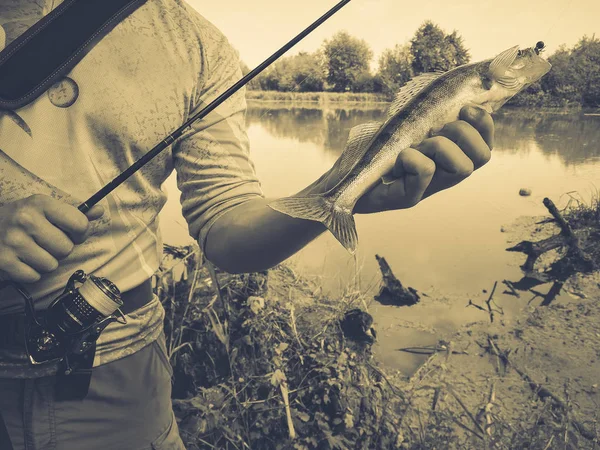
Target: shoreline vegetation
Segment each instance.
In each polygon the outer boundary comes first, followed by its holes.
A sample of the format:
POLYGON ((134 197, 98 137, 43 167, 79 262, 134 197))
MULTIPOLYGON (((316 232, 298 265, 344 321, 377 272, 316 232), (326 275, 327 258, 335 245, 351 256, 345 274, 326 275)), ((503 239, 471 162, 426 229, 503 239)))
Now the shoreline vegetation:
MULTIPOLYGON (((321 92, 288 92, 253 90, 246 90, 246 99, 249 107, 273 104, 290 104, 309 107, 328 105, 344 107, 345 105, 358 106, 369 106, 385 108, 391 103, 390 99, 383 94, 371 93, 359 93, 345 92, 341 93, 325 91, 321 92)), ((534 109, 537 112, 567 113, 580 112, 590 115, 600 115, 600 107, 587 107, 577 103, 553 104, 535 106, 524 104, 509 104, 502 107, 498 114, 530 110, 534 109)))
POLYGON ((330 92, 291 92, 269 91, 260 91, 250 90, 246 92, 246 98, 248 102, 283 102, 306 103, 314 103, 319 104, 336 103, 383 104, 388 104, 389 100, 385 95, 372 93, 356 93, 346 92, 342 93, 330 92))
MULTIPOLYGON (((471 62, 471 56, 460 34, 455 30, 451 33, 447 33, 432 21, 426 21, 416 31, 409 41, 384 50, 373 66, 374 53, 367 42, 351 35, 345 31, 340 31, 324 41, 320 49, 312 53, 303 52, 280 58, 248 84, 249 97, 253 100, 296 100, 300 98, 313 102, 326 98, 336 102, 343 98, 359 101, 373 101, 373 97, 360 95, 373 94, 390 102, 400 88, 412 79, 424 73, 447 70, 471 62), (346 97, 322 96, 324 92, 347 94, 346 97)), ((571 49, 563 45, 551 55, 545 55, 553 67, 549 73, 512 98, 506 105, 541 107, 562 107, 567 106, 600 107, 600 38, 583 36, 571 49)), ((251 70, 242 60, 240 66, 244 75, 251 70)))
MULTIPOLYGON (((529 218, 507 233, 512 250, 523 252, 523 279, 518 282, 499 282, 481 303, 469 300, 468 306, 481 309, 482 319, 448 335, 435 346, 411 349, 431 356, 411 377, 385 369, 374 359, 371 349, 378 326, 366 311, 373 300, 360 292, 348 292, 336 298, 324 297, 317 281, 306 280, 285 263, 263 273, 235 275, 220 272, 201 259, 197 247, 165 247, 165 261, 154 278, 155 291, 166 309, 165 326, 168 353, 173 369, 173 403, 182 437, 188 449, 389 449, 470 448, 495 449, 592 449, 600 445, 600 417, 598 377, 600 362, 600 198, 587 205, 579 203, 559 212, 550 201, 545 203, 550 214, 542 218, 529 218), (518 316, 507 321, 494 299, 501 295, 510 295, 523 306, 518 316), (544 301, 536 307, 531 302, 542 295, 544 301), (571 296, 566 300, 558 295, 561 290, 571 296), (553 285, 546 294, 540 292, 549 284, 553 285)), ((388 269, 383 275, 388 285, 393 276, 388 269)))

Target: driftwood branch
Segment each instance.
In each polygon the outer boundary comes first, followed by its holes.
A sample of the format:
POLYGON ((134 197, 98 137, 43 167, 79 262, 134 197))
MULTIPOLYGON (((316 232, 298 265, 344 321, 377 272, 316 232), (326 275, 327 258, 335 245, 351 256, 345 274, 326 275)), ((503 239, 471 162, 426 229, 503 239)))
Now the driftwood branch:
POLYGON ((496 280, 492 289, 491 293, 486 301, 487 309, 479 305, 474 303, 473 301, 469 299, 469 304, 468 302, 467 307, 471 306, 475 308, 488 313, 490 318, 490 322, 493 323, 494 321, 494 313, 496 312, 502 315, 504 314, 504 310, 493 301, 494 294, 498 283, 496 280), (492 305, 493 302, 496 307, 496 310, 492 305))
POLYGON ((526 272, 532 272, 534 269, 534 265, 537 260, 542 254, 554 249, 561 248, 564 246, 568 245, 568 240, 561 234, 559 234, 537 242, 527 241, 523 241, 514 246, 507 249, 507 251, 516 252, 521 252, 527 255, 527 260, 521 267, 526 272))
POLYGON ((418 295, 416 290, 410 287, 405 288, 400 281, 393 273, 385 258, 378 255, 375 256, 379 264, 383 279, 383 284, 378 295, 374 298, 380 303, 384 305, 407 306, 411 306, 419 302, 420 296, 418 295))
POLYGON ((553 202, 548 197, 542 201, 561 230, 560 233, 549 238, 537 242, 527 241, 523 241, 512 247, 507 249, 507 251, 521 252, 527 255, 527 261, 521 266, 525 273, 530 273, 534 272, 534 265, 537 260, 542 254, 554 249, 566 247, 568 250, 567 257, 573 258, 581 267, 582 271, 591 271, 597 268, 595 262, 585 252, 580 245, 580 237, 577 231, 574 231, 553 202))

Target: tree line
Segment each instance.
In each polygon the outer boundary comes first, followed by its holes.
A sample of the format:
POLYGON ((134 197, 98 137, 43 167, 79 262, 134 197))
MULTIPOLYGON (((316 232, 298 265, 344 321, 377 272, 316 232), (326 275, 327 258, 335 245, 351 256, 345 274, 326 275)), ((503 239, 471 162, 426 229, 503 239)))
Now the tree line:
MULTIPOLYGON (((377 69, 374 73, 370 68, 374 53, 367 42, 351 35, 345 31, 341 31, 324 41, 320 49, 313 53, 303 52, 280 59, 249 84, 249 89, 270 91, 382 93, 390 98, 411 78, 421 73, 439 70, 448 70, 471 61, 470 55, 457 31, 447 33, 431 21, 426 21, 418 29, 408 43, 396 45, 384 51, 378 59, 377 69)), ((600 39, 584 37, 572 48, 562 47, 547 59, 554 66, 550 73, 533 85, 513 98, 510 103, 515 105, 536 106, 561 106, 572 104, 587 106, 600 106, 600 39)), ((242 71, 246 73, 250 70, 242 61, 242 71)))

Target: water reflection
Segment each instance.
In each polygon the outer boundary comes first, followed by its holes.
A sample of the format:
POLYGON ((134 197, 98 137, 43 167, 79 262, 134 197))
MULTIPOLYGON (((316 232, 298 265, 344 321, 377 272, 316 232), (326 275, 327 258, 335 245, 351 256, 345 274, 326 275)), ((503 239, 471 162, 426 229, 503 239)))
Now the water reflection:
POLYGON ((526 146, 520 144, 534 138, 542 153, 549 156, 558 156, 565 165, 574 165, 587 163, 591 160, 600 158, 600 116, 587 116, 582 113, 560 114, 558 113, 508 109, 500 112, 495 118, 496 134, 498 147, 505 151, 516 153, 521 152, 526 146))
POLYGON ((379 121, 383 119, 384 113, 384 107, 366 108, 343 108, 289 107, 275 105, 271 107, 253 107, 248 110, 247 119, 247 125, 259 124, 269 132, 272 136, 280 138, 291 138, 303 143, 311 143, 320 147, 326 152, 339 155, 344 149, 349 131, 354 126, 371 121, 379 121))
MULTIPOLYGON (((600 157, 600 116, 587 116, 582 113, 561 114, 547 111, 516 109, 504 109, 495 116, 496 138, 497 150, 520 154, 530 148, 529 142, 534 141, 544 155, 557 156, 567 165, 580 164, 600 157)), ((248 125, 259 124, 275 137, 295 139, 301 143, 312 143, 321 147, 324 151, 338 155, 343 151, 349 131, 352 127, 370 121, 384 121, 385 107, 360 108, 324 107, 326 108, 287 106, 279 104, 267 107, 254 106, 248 111, 247 120, 248 125)))

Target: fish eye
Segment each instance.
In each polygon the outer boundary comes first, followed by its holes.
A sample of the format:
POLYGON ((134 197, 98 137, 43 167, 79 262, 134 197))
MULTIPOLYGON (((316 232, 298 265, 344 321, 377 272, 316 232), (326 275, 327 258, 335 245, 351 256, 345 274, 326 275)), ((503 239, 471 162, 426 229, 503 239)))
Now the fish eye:
POLYGON ((523 55, 523 51, 522 50, 518 50, 517 55, 517 57, 521 57, 523 55))

